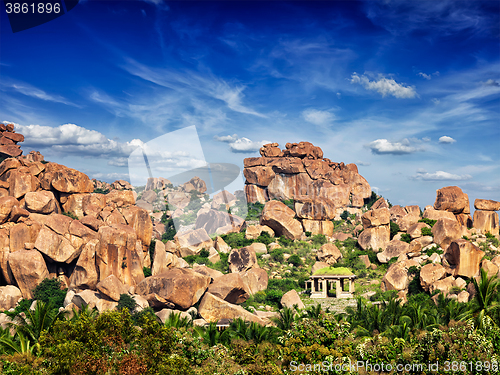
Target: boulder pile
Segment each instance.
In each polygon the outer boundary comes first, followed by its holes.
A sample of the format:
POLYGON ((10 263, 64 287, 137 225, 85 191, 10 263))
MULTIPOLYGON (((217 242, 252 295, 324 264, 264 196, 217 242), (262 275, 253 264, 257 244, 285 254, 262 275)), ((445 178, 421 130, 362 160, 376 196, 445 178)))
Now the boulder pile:
POLYGON ((14 124, 0 124, 0 157, 17 157, 22 155, 22 151, 20 147, 19 143, 24 141, 24 136, 14 131, 14 124))

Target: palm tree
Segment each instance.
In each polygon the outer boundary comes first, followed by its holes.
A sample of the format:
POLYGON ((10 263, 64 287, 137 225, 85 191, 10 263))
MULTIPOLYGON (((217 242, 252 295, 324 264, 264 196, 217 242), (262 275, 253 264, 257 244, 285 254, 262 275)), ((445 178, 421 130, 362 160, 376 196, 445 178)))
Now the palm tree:
POLYGON ((294 310, 294 309, 284 306, 280 311, 279 309, 279 317, 270 319, 277 325, 277 327, 280 329, 284 331, 292 328, 292 324, 296 321, 296 314, 294 310))
POLYGON ((21 333, 17 333, 14 337, 9 335, 7 336, 3 334, 0 338, 0 347, 4 350, 2 351, 10 354, 13 353, 33 355, 35 352, 40 353, 40 347, 39 342, 32 346, 29 339, 25 338, 21 333))
POLYGON ((14 321, 15 322, 9 324, 15 328, 18 335, 21 335, 29 340, 33 344, 37 343, 43 331, 50 331, 55 322, 59 319, 63 318, 66 312, 55 308, 52 302, 46 303, 42 301, 38 301, 34 310, 28 310, 25 315, 19 314, 14 321))
POLYGON ((482 268, 481 271, 479 283, 474 277, 473 282, 476 292, 476 294, 471 308, 468 313, 462 315, 465 317, 473 316, 476 322, 476 326, 480 329, 483 329, 483 325, 484 317, 487 316, 494 317, 496 311, 500 306, 496 296, 499 288, 500 282, 496 274, 490 277, 489 278, 487 272, 482 268))
POLYGON ((181 313, 174 313, 172 312, 168 317, 164 324, 165 326, 175 328, 179 328, 183 327, 188 328, 193 326, 193 324, 192 319, 186 316, 181 318, 181 313))
POLYGON ((308 317, 306 318, 317 319, 321 316, 322 311, 322 307, 320 303, 316 304, 316 305, 308 307, 301 316, 303 318, 308 317))

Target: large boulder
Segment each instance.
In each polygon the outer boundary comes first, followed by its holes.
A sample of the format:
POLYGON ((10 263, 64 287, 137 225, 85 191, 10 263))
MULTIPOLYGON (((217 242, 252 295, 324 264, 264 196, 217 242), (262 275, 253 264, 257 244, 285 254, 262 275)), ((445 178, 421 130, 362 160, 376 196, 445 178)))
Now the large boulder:
POLYGON ((121 294, 128 294, 128 288, 114 275, 112 274, 107 277, 99 282, 96 287, 100 294, 105 296, 113 300, 118 302, 121 294))
POLYGON ((314 159, 323 159, 323 152, 320 147, 315 146, 309 142, 300 142, 298 143, 288 143, 284 146, 287 148, 283 152, 283 156, 288 156, 301 158, 314 159))
POLYGON ((274 157, 281 156, 282 152, 278 146, 280 145, 277 143, 270 143, 262 146, 259 151, 262 157, 274 157))
POLYGON ((30 192, 26 193, 25 197, 25 201, 26 209, 31 212, 39 213, 44 214, 49 214, 56 211, 58 208, 57 202, 54 195, 51 191, 38 191, 36 192, 30 192))
POLYGON ((475 210, 474 215, 473 226, 484 234, 488 232, 494 235, 499 235, 499 217, 497 213, 493 211, 483 211, 475 210))
POLYGON ((410 245, 406 242, 394 239, 388 243, 388 245, 384 251, 377 254, 377 257, 380 263, 387 263, 392 258, 401 256, 403 254, 407 254, 410 250, 410 245))
POLYGON ((10 285, 0 287, 0 311, 11 310, 9 309, 15 308, 17 304, 23 297, 21 290, 15 286, 10 285))
POLYGON ((100 227, 98 233, 99 245, 96 251, 96 265, 99 271, 99 280, 102 280, 113 273, 123 284, 130 286, 134 286, 143 280, 144 276, 141 258, 138 251, 143 251, 137 248, 137 235, 133 228, 123 225, 117 225, 100 227))
POLYGON ((24 298, 29 299, 33 298, 32 292, 35 287, 46 278, 50 276, 45 262, 41 253, 36 250, 20 250, 13 253, 10 253, 8 257, 8 262, 18 286, 21 291, 24 298))
POLYGON ((222 319, 230 319, 232 320, 240 318, 249 322, 255 322, 265 326, 265 321, 257 316, 246 310, 242 307, 228 302, 207 292, 204 296, 200 303, 198 311, 200 316, 208 322, 217 322, 222 319))
POLYGON ((275 175, 274 171, 273 171, 272 167, 268 166, 256 166, 254 167, 244 168, 244 175, 248 184, 258 185, 264 187, 268 186, 270 182, 271 182, 275 175))
POLYGON ((384 276, 382 280, 381 285, 383 291, 392 290, 402 290, 407 289, 410 281, 410 277, 408 274, 408 269, 412 266, 416 266, 419 264, 413 260, 405 260, 394 263, 390 266, 387 272, 384 276))
POLYGON ((479 272, 479 266, 481 261, 485 254, 485 253, 472 243, 464 239, 459 239, 451 242, 451 243, 443 255, 444 258, 453 269, 453 276, 463 276, 471 278, 479 272))
POLYGON ((19 206, 19 201, 15 198, 11 196, 6 196, 4 197, 0 197, 0 224, 1 224, 5 223, 8 219, 14 206, 19 206))
POLYGON ((213 246, 213 242, 204 228, 199 228, 201 229, 192 230, 176 234, 174 238, 179 250, 181 257, 185 257, 191 255, 195 255, 203 249, 209 249, 213 246))
POLYGON ((100 246, 98 239, 91 239, 84 247, 79 257, 74 270, 70 278, 70 288, 76 290, 95 289, 98 281, 98 273, 96 267, 96 249, 100 246))
POLYGON ((258 267, 257 257, 255 252, 251 246, 247 246, 239 249, 233 249, 230 254, 228 259, 229 263, 229 268, 232 273, 244 272, 254 267, 258 267))
POLYGON ((422 267, 420 271, 420 283, 422 287, 425 291, 428 291, 432 284, 441 279, 446 275, 446 269, 440 264, 430 263, 432 264, 427 264, 422 267))
POLYGON ((316 253, 316 257, 318 261, 327 263, 328 264, 332 264, 336 263, 338 259, 339 259, 343 256, 342 255, 340 251, 335 244, 331 243, 326 243, 321 246, 320 250, 316 253))
POLYGON ((53 231, 53 230, 46 228, 42 228, 35 242, 35 248, 45 255, 54 262, 66 263, 70 263, 80 255, 80 249, 75 249, 67 238, 60 234, 53 231))
POLYGON ((458 239, 462 237, 462 229, 458 222, 450 219, 443 218, 438 220, 435 224, 432 229, 432 233, 434 237, 434 242, 446 250, 450 243, 454 240, 458 239))
POLYGON ((71 168, 64 167, 54 173, 51 184, 54 189, 60 192, 65 193, 88 193, 93 192, 94 188, 93 184, 89 177, 83 173, 71 168))
POLYGON ((389 209, 385 208, 378 209, 373 209, 366 212, 361 216, 362 221, 364 229, 369 228, 377 227, 383 225, 388 225, 390 221, 390 213, 389 209))
POLYGON ((444 218, 452 220, 456 220, 455 216, 452 212, 441 210, 436 210, 431 206, 427 206, 424 211, 423 216, 423 218, 425 218, 433 220, 438 220, 444 218))
POLYGON ((248 287, 239 273, 229 273, 231 274, 226 274, 216 279, 212 283, 208 288, 208 292, 230 303, 236 304, 240 304, 246 301, 250 297, 250 292, 248 287))
POLYGON ((211 278, 189 269, 182 268, 175 268, 166 271, 160 275, 148 277, 138 284, 135 289, 135 293, 144 296, 154 293, 163 298, 173 303, 181 309, 186 310, 198 302, 205 292, 210 284, 211 278))
POLYGON ((304 304, 301 300, 296 290, 292 289, 283 295, 281 300, 280 302, 282 306, 285 306, 289 308, 293 308, 295 305, 299 309, 304 309, 305 305, 304 304))
POLYGON ((364 229, 362 233, 358 236, 358 242, 360 246, 363 250, 372 249, 375 251, 379 251, 380 248, 383 252, 390 240, 390 231, 389 226, 383 224, 383 226, 368 228, 364 229))
POLYGON ((269 278, 267 273, 264 269, 260 268, 252 268, 240 274, 244 282, 248 286, 248 290, 251 296, 252 295, 260 291, 266 290, 268 285, 268 280, 269 278))
POLYGON ((295 211, 298 217, 303 219, 316 220, 332 220, 335 216, 335 209, 334 202, 327 198, 321 197, 317 197, 313 199, 305 197, 297 197, 295 201, 295 211))
POLYGON ((219 233, 218 229, 224 229, 224 233, 233 232, 239 232, 239 231, 244 223, 243 219, 229 213, 221 211, 211 209, 206 212, 201 212, 197 217, 195 225, 195 229, 199 229, 201 228, 205 229, 207 233, 211 234, 215 233, 219 233))
POLYGON ((244 188, 245 193, 247 202, 252 203, 261 202, 259 203, 264 203, 268 200, 268 196, 266 188, 260 187, 261 186, 247 184, 244 188))
POLYGON ((429 291, 431 294, 438 290, 445 295, 447 295, 454 286, 456 286, 456 281, 453 276, 450 276, 443 279, 439 280, 435 282, 429 287, 429 291))
POLYGON ((269 227, 265 225, 248 225, 246 229, 245 234, 245 238, 250 239, 255 239, 260 236, 262 232, 266 232, 271 236, 269 237, 274 237, 274 231, 269 227))
POLYGON ((464 193, 459 187, 455 186, 450 186, 437 190, 436 200, 433 207, 437 210, 443 210, 453 212, 454 214, 458 214, 462 213, 469 214, 470 212, 469 202, 468 195, 464 193))
POLYGON ((500 209, 500 201, 481 199, 476 199, 474 203, 474 205, 475 209, 479 210, 488 211, 499 211, 500 209))
POLYGON ((261 225, 266 225, 273 229, 278 236, 282 235, 290 239, 300 239, 302 232, 302 226, 300 222, 294 218, 295 216, 295 212, 283 203, 278 201, 270 201, 265 204, 262 214, 260 222, 261 225))
POLYGON ((322 234, 328 237, 333 237, 334 226, 332 221, 328 220, 313 220, 303 219, 302 224, 305 232, 311 232, 312 235, 322 234))
POLYGON ((155 241, 155 248, 152 265, 151 271, 153 276, 159 275, 163 273, 169 269, 178 266, 178 261, 176 256, 170 252, 166 252, 164 243, 160 241, 155 241))

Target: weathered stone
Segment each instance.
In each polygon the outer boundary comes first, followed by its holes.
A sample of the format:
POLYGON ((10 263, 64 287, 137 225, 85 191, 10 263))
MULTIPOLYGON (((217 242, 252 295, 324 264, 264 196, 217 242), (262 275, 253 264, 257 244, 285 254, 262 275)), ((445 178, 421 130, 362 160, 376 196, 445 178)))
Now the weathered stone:
POLYGON ((45 214, 49 214, 56 211, 57 213, 57 202, 54 195, 51 191, 38 191, 36 192, 30 192, 26 193, 25 197, 25 201, 26 207, 28 211, 38 213, 45 214))
POLYGON ((76 258, 79 254, 68 239, 57 233, 47 228, 42 228, 35 242, 35 248, 55 262, 64 262, 69 263, 76 258))
POLYGON ((244 188, 247 202, 250 203, 257 203, 255 202, 265 203, 268 199, 267 189, 265 188, 254 185, 250 185, 246 184, 244 188))
POLYGON ((311 232, 312 235, 322 234, 328 237, 332 237, 334 228, 332 221, 328 220, 311 220, 303 219, 302 224, 305 232, 311 232))
POLYGON ((170 309, 165 308, 160 311, 156 312, 155 315, 159 318, 162 323, 164 323, 169 319, 170 315, 175 314, 179 314, 180 319, 186 319, 190 321, 192 320, 192 319, 191 315, 187 312, 178 310, 170 309))
POLYGON ((189 193, 190 192, 194 190, 199 191, 197 192, 203 193, 207 191, 206 184, 202 179, 196 176, 189 181, 179 186, 181 189, 189 193))
POLYGON ((365 266, 368 269, 371 265, 371 263, 368 255, 361 255, 358 257, 365 266))
POLYGON ((100 228, 98 233, 99 245, 96 251, 96 265, 99 271, 99 281, 112 274, 118 277, 122 283, 129 286, 133 286, 141 282, 144 278, 142 263, 136 247, 137 236, 135 232, 131 227, 122 225, 117 225, 113 226, 105 226, 100 228))
POLYGON ((173 303, 181 309, 185 310, 197 303, 205 292, 210 282, 211 278, 189 269, 174 268, 166 271, 160 275, 148 277, 138 284, 135 289, 135 293, 141 295, 147 295, 153 293, 173 303))
POLYGON ((79 220, 80 219, 84 217, 83 204, 83 199, 89 194, 70 194, 67 199, 66 201, 62 206, 64 212, 69 212, 76 216, 79 220))
POLYGON ((316 220, 332 220, 335 216, 335 209, 334 202, 328 198, 318 197, 313 199, 305 197, 297 197, 295 201, 295 211, 298 217, 303 219, 316 220))
POLYGON ((474 213, 473 227, 481 231, 481 233, 490 233, 494 235, 499 235, 499 217, 497 213, 493 211, 482 211, 476 210, 474 213))
POLYGON ((440 264, 436 264, 428 264, 423 266, 420 271, 420 283, 422 287, 425 291, 428 291, 432 284, 441 279, 446 275, 446 269, 440 264))
POLYGON ((81 310, 84 306, 88 306, 90 308, 96 307, 97 303, 100 298, 99 293, 95 291, 88 289, 87 289, 75 294, 72 299, 71 302, 75 305, 81 310))
POLYGON ((331 243, 327 243, 322 245, 320 249, 316 254, 317 260, 328 264, 332 264, 336 263, 338 259, 339 259, 343 256, 342 255, 340 251, 336 246, 335 244, 331 243))
POLYGON ((320 147, 315 146, 308 142, 300 142, 298 143, 288 143, 285 145, 286 149, 283 153, 283 156, 289 156, 301 158, 316 159, 323 159, 323 152, 320 147))
POLYGON ((85 215, 90 215, 94 217, 97 217, 101 211, 106 205, 106 196, 103 194, 94 193, 90 194, 86 194, 82 200, 82 209, 85 215))
POLYGON ((443 255, 444 258, 453 269, 453 276, 459 276, 472 277, 479 272, 479 265, 485 253, 476 246, 464 239, 459 239, 451 242, 451 243, 443 255))
POLYGON ((212 199, 212 204, 215 204, 218 209, 222 204, 232 206, 236 201, 237 200, 235 196, 229 192, 225 190, 222 191, 214 195, 212 199))
POLYGON ((454 214, 458 214, 462 213, 469 214, 470 212, 469 202, 468 195, 464 193, 459 187, 455 186, 450 186, 437 190, 437 195, 436 200, 433 207, 437 210, 443 210, 453 212, 454 214))
POLYGON ((266 290, 268 285, 268 276, 267 272, 263 269, 259 268, 252 268, 240 274, 244 282, 248 287, 250 295, 252 295, 260 291, 266 290))
POLYGON ((453 276, 450 276, 443 279, 437 281, 430 285, 429 289, 430 293, 434 293, 437 289, 438 290, 445 295, 447 295, 452 287, 456 286, 455 284, 455 280, 453 276))
MULTIPOLYGON (((287 200, 294 199, 298 196, 310 196, 314 197, 320 194, 316 194, 319 189, 319 184, 313 184, 313 181, 307 173, 299 173, 297 174, 276 174, 272 181, 271 181, 267 187, 267 192, 269 199, 287 200)), ((322 180, 317 180, 324 184, 328 183, 333 187, 332 183, 322 180)), ((326 197, 330 198, 330 194, 325 194, 326 197)))
POLYGON ((296 290, 293 289, 283 295, 282 298, 280 302, 282 306, 285 306, 289 308, 293 308, 295 305, 299 309, 304 309, 305 307, 304 303, 301 300, 296 290))
POLYGON ((40 282, 49 277, 49 273, 42 255, 36 250, 20 250, 9 254, 8 259, 10 268, 19 288, 22 292, 23 298, 29 299, 33 299, 32 291, 40 282))
POLYGON ((195 229, 199 229, 201 228, 205 229, 207 233, 211 234, 214 233, 218 233, 219 228, 224 228, 229 227, 230 229, 225 233, 234 231, 239 232, 241 228, 244 223, 243 219, 229 213, 221 211, 211 209, 206 212, 200 213, 197 217, 195 225, 195 229))
POLYGON ((267 247, 265 244, 256 242, 252 244, 248 247, 251 247, 253 251, 257 254, 266 254, 267 252, 267 247))
POLYGON ((375 251, 379 251, 379 249, 385 250, 386 247, 390 240, 390 231, 389 226, 383 226, 377 227, 364 229, 362 233, 358 236, 358 242, 362 249, 366 250, 370 248, 375 251))
POLYGON ((262 157, 273 157, 282 156, 282 152, 279 148, 279 147, 278 143, 270 143, 262 146, 259 151, 262 157))
POLYGON ((96 268, 96 250, 100 245, 98 239, 92 239, 84 246, 76 264, 76 266, 70 278, 70 288, 78 290, 89 289, 95 289, 98 281, 98 274, 96 268))
POLYGON ((229 263, 229 268, 232 273, 244 272, 254 267, 258 267, 257 259, 256 254, 252 247, 249 246, 238 249, 233 249, 230 254, 228 259, 229 263))
POLYGON ((323 268, 329 267, 330 266, 329 264, 325 262, 318 261, 312 266, 311 273, 313 274, 317 271, 323 268))
POLYGON ((0 197, 0 224, 2 224, 6 222, 7 221, 14 206, 19 206, 19 202, 16 198, 9 196, 7 197, 0 197))
POLYGON ((260 222, 261 225, 266 225, 272 228, 278 236, 282 235, 290 239, 300 239, 302 232, 302 226, 298 220, 294 219, 295 212, 281 202, 277 201, 270 201, 265 204, 262 214, 260 222))
POLYGON ((223 274, 223 273, 219 271, 215 270, 204 265, 196 265, 192 267, 194 271, 206 276, 208 276, 213 280, 214 280, 224 275, 223 274))
POLYGON ((115 275, 111 274, 99 282, 96 287, 100 294, 106 296, 111 299, 118 302, 121 294, 128 294, 128 289, 115 275))
POLYGON ((254 166, 256 167, 244 168, 244 175, 248 184, 257 185, 263 187, 267 187, 274 177, 275 173, 272 167, 268 166, 254 166))
POLYGON ((388 244, 384 251, 377 254, 377 257, 380 263, 387 263, 390 259, 401 256, 403 254, 407 254, 410 250, 410 245, 406 242, 392 239, 388 244))
POLYGON ((226 274, 214 280, 209 286, 207 292, 226 301, 230 303, 236 304, 240 304, 246 301, 250 297, 250 292, 247 284, 243 280, 239 273, 229 273, 231 274, 226 274))
POLYGON ((408 274, 408 269, 412 266, 416 266, 419 264, 412 259, 400 261, 395 263, 390 266, 387 272, 382 280, 381 286, 383 291, 392 290, 402 290, 407 289, 410 281, 410 278, 408 274))
POLYGON ((466 291, 461 291, 457 296, 457 302, 462 303, 467 303, 469 300, 469 296, 470 296, 468 292, 466 291))
POLYGON ((430 226, 425 223, 421 222, 411 225, 407 232, 411 237, 413 239, 418 238, 422 236, 422 234, 421 232, 423 228, 430 228, 430 226))
POLYGON ((180 233, 177 233, 174 238, 177 246, 179 248, 180 256, 183 257, 196 254, 203 249, 210 249, 210 247, 213 247, 213 242, 208 235, 204 227, 199 229, 193 230, 180 233))
POLYGON ((389 206, 385 198, 381 197, 372 205, 371 209, 378 209, 385 208, 389 209, 389 206))
POLYGON ((474 205, 475 209, 479 210, 488 211, 499 211, 500 209, 500 201, 481 199, 476 199, 474 203, 474 205))
POLYGON ((14 197, 18 199, 24 196, 26 193, 34 191, 39 187, 39 182, 37 178, 29 173, 29 169, 25 167, 21 167, 21 168, 7 172, 9 185, 9 195, 14 197))
POLYGON ((436 210, 431 206, 427 206, 424 211, 423 217, 429 219, 434 220, 438 220, 442 218, 446 218, 452 220, 456 220, 455 216, 452 212, 441 210, 436 210))
POLYGON ((20 289, 12 285, 5 286, 0 286, 0 310, 2 311, 9 310, 16 307, 17 303, 23 298, 23 296, 20 289))
POLYGON ((93 192, 94 188, 93 184, 90 180, 88 176, 83 173, 71 168, 64 168, 66 169, 59 170, 55 172, 51 183, 53 188, 60 192, 67 193, 86 193, 93 192))
POLYGON ((255 239, 260 236, 262 232, 266 232, 268 233, 270 237, 274 237, 274 231, 269 227, 265 225, 248 225, 246 229, 245 234, 245 238, 250 239, 255 239))
POLYGON ((199 305, 199 315, 208 322, 217 322, 222 319, 229 319, 233 320, 239 318, 251 322, 255 322, 265 326, 265 321, 257 316, 244 309, 243 307, 236 305, 230 303, 209 293, 205 293, 205 294, 199 305))
POLYGON ((378 209, 373 209, 368 211, 361 216, 362 223, 364 228, 370 228, 377 227, 383 225, 388 225, 390 221, 390 213, 389 209, 385 208, 378 209))
POLYGON ((489 260, 485 259, 484 258, 481 262, 481 268, 487 272, 488 277, 490 277, 498 274, 499 270, 499 268, 496 264, 489 260))
POLYGON ((462 231, 461 227, 457 221, 444 218, 438 220, 433 227, 432 231, 434 238, 434 242, 446 250, 450 243, 454 240, 458 239, 462 237, 462 231))

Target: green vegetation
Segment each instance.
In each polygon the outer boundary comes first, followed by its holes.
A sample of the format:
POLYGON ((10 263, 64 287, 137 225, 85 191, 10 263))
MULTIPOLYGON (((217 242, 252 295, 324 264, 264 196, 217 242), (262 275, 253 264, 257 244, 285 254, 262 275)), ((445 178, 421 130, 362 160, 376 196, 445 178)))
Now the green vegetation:
POLYGON ((364 203, 366 206, 368 211, 369 210, 370 210, 375 202, 380 198, 373 190, 369 198, 365 199, 364 203))
POLYGON ((392 240, 397 233, 400 232, 400 228, 398 224, 394 222, 391 221, 390 224, 390 239, 392 240))
POLYGON ((410 235, 406 233, 403 233, 401 236, 401 241, 409 243, 413 240, 412 239, 410 235))
POLYGON ((426 218, 423 218, 418 221, 418 222, 422 222, 427 224, 432 228, 437 221, 438 220, 434 220, 426 218))
POLYGON ((422 236, 432 236, 433 238, 433 234, 431 228, 429 228, 425 227, 421 229, 421 232, 422 236))
POLYGON ((320 269, 315 272, 314 275, 345 275, 343 276, 353 275, 352 271, 349 269, 345 267, 327 267, 320 269))
POLYGON ((173 240, 176 233, 175 224, 173 219, 169 218, 168 219, 165 212, 161 218, 161 222, 166 225, 165 226, 165 233, 163 233, 162 238, 162 242, 166 242, 170 240, 173 240))
POLYGON ((103 194, 107 194, 111 191, 109 189, 95 188, 93 192, 94 193, 103 194))
POLYGON ((68 217, 69 217, 74 220, 78 220, 78 218, 74 213, 70 212, 63 212, 62 214, 68 217))
POLYGON ((61 289, 62 285, 60 279, 50 279, 46 278, 41 283, 36 286, 33 292, 34 299, 48 304, 51 303, 55 308, 63 307, 63 303, 67 293, 67 289, 61 289))
POLYGON ((136 307, 137 309, 137 304, 134 298, 128 294, 121 294, 118 303, 117 310, 127 309, 130 313, 130 314, 134 314, 136 307))

